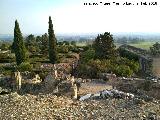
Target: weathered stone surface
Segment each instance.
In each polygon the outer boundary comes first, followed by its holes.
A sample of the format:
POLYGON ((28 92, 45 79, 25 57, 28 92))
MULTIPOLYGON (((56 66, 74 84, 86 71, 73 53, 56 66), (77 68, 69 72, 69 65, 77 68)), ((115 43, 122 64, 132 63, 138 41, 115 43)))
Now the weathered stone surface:
POLYGON ((72 98, 77 99, 78 95, 78 89, 76 84, 73 85, 74 97, 72 98))
POLYGON ((86 100, 91 98, 95 99, 93 98, 104 98, 102 99, 106 98, 104 99, 110 98, 125 99, 133 99, 135 97, 134 94, 122 92, 123 91, 119 91, 115 89, 111 89, 113 90, 107 90, 99 91, 98 93, 92 94, 88 94, 81 97, 80 98, 79 100, 81 101, 86 100))
POLYGON ((78 100, 82 101, 90 98, 92 94, 88 94, 83 96, 78 100))
POLYGON ((45 79, 44 81, 45 85, 45 89, 48 91, 54 91, 52 90, 56 89, 56 87, 58 80, 56 80, 54 74, 50 73, 45 79))
POLYGON ((22 77, 19 71, 17 72, 15 72, 15 76, 16 86, 17 90, 20 91, 22 84, 22 77))

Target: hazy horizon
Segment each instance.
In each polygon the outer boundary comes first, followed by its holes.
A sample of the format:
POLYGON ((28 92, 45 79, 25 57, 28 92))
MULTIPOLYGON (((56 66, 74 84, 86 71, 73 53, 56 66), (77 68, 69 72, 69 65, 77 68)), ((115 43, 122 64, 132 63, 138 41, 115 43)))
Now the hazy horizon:
MULTIPOLYGON (((52 18, 55 34, 87 34, 108 32, 115 33, 160 33, 160 18, 158 14, 160 10, 159 4, 158 2, 158 6, 84 6, 84 2, 97 2, 97 0, 44 0, 26 0, 28 1, 20 0, 0 0, 0 9, 1 7, 0 16, 1 20, 0 21, 0 34, 13 34, 14 28, 14 23, 17 18, 20 25, 21 32, 24 34, 43 34, 48 32, 48 17, 51 16, 52 18)), ((122 0, 115 0, 115 2, 122 2, 122 0)), ((151 2, 153 1, 147 0, 145 0, 151 2)), ((136 0, 133 2, 140 1, 136 0)), ((106 1, 102 0, 100 1, 106 1)), ((112 0, 107 0, 110 1, 112 0)), ((132 0, 127 0, 130 1, 132 0)))

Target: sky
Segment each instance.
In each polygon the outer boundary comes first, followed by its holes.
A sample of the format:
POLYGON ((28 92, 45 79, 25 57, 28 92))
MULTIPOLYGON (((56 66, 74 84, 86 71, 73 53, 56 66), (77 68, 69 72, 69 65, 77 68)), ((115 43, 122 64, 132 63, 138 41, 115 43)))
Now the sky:
POLYGON ((131 2, 134 4, 138 2, 140 4, 140 0, 81 0, 0 0, 0 34, 13 34, 15 21, 17 19, 20 25, 21 32, 24 34, 43 34, 48 32, 48 19, 51 15, 55 34, 72 34, 106 32, 160 32, 160 1, 146 0, 141 0, 144 2, 157 2, 158 5, 154 6, 130 5, 131 6, 121 5, 126 2, 131 2), (97 6, 90 5, 83 5, 86 3, 112 2, 114 1, 121 4, 118 6, 112 3, 110 6, 105 6, 101 4, 97 6))

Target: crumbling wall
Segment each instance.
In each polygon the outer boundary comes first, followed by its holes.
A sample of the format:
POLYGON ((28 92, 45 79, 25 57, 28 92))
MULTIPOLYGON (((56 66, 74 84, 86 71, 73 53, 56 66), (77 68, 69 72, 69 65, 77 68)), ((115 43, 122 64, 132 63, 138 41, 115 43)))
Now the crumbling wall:
POLYGON ((160 84, 158 83, 156 83, 150 80, 141 79, 139 80, 130 80, 127 79, 123 80, 117 80, 120 81, 116 84, 116 88, 119 90, 126 92, 130 92, 136 94, 142 94, 142 93, 155 98, 160 99, 160 84), (148 83, 150 84, 147 84, 148 83))

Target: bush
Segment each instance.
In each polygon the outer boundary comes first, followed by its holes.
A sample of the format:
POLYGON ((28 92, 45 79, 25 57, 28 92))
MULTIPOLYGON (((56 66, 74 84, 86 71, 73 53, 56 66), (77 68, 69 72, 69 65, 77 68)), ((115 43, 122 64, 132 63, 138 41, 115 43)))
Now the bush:
POLYGON ((114 73, 117 73, 115 74, 119 76, 130 77, 133 73, 133 72, 130 68, 129 66, 124 65, 120 65, 116 67, 115 67, 114 71, 113 69, 114 73))
POLYGON ((15 60, 15 56, 11 55, 13 54, 5 53, 0 53, 0 63, 8 63, 16 61, 15 60))
POLYGON ((24 62, 20 64, 17 68, 20 72, 28 71, 32 71, 33 67, 30 63, 26 62, 24 62))
POLYGON ((121 57, 124 57, 129 59, 130 60, 138 61, 139 59, 138 60, 138 55, 137 55, 126 50, 122 48, 119 48, 118 50, 121 57))
POLYGON ((88 50, 82 53, 81 56, 81 61, 84 62, 88 62, 89 60, 94 59, 95 55, 95 50, 93 49, 88 49, 88 50))
POLYGON ((0 75, 1 73, 2 75, 5 70, 2 65, 1 67, 0 65, 0 75))
POLYGON ((73 47, 69 50, 75 53, 79 53, 81 51, 77 48, 79 47, 73 47))
POLYGON ((129 60, 129 59, 121 57, 120 57, 113 61, 114 65, 115 63, 119 65, 124 65, 129 66, 130 69, 135 73, 137 73, 139 70, 139 63, 133 60, 129 60))
POLYGON ((41 65, 41 63, 39 62, 37 62, 33 65, 34 69, 40 69, 41 65))
POLYGON ((66 45, 62 45, 60 46, 59 46, 57 50, 58 50, 59 53, 68 53, 69 51, 69 47, 66 45))
POLYGON ((111 65, 110 60, 98 60, 100 59, 94 60, 92 59, 90 60, 86 63, 82 63, 78 66, 78 70, 77 70, 79 74, 79 76, 84 76, 92 78, 97 78, 99 73, 109 72, 111 67, 111 65))
MULTIPOLYGON (((131 68, 134 66, 130 63, 128 63, 128 66, 126 62, 122 62, 118 61, 118 62, 115 60, 105 60, 107 59, 100 60, 98 59, 94 60, 92 59, 87 62, 82 62, 78 68, 78 70, 81 76, 82 75, 83 75, 94 78, 94 77, 98 77, 97 75, 100 73, 105 73, 110 72, 108 73, 112 72, 119 76, 129 77, 136 71, 138 70, 134 68, 135 69, 131 68)), ((130 59, 129 62, 131 62, 130 59)))
POLYGON ((3 72, 4 76, 11 75, 12 71, 10 70, 6 70, 3 72))
POLYGON ((110 72, 110 73, 112 72, 119 76, 129 77, 132 76, 133 73, 137 73, 139 70, 139 63, 133 59, 132 60, 122 57, 115 57, 108 59, 98 59, 94 60, 95 56, 95 50, 93 48, 89 48, 89 49, 83 52, 80 56, 81 66, 79 66, 78 70, 80 74, 80 75, 84 75, 90 77, 88 76, 94 77, 98 77, 97 75, 100 73, 105 73, 110 72))
POLYGON ((92 78, 96 78, 97 76, 97 70, 92 67, 91 67, 88 65, 84 64, 80 64, 77 69, 78 72, 78 76, 84 78, 89 78, 87 77, 92 78))

